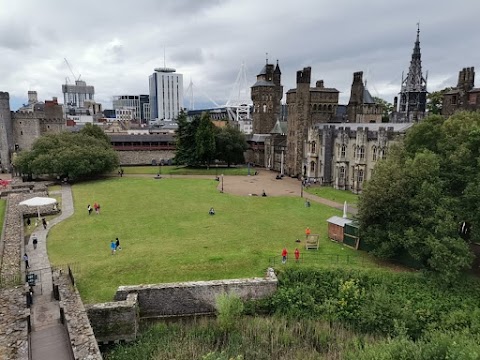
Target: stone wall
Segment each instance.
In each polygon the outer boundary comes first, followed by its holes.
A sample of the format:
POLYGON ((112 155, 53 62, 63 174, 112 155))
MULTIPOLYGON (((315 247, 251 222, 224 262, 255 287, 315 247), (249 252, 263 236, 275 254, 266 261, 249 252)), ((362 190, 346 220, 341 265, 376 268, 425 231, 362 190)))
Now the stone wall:
POLYGON ((99 304, 86 305, 86 310, 98 343, 104 343, 120 341, 131 341, 135 340, 137 335, 139 322, 137 300, 138 296, 136 293, 128 294, 126 301, 111 302, 99 304))
POLYGON ((58 286, 60 307, 62 308, 65 317, 64 321, 64 325, 67 329, 72 347, 74 358, 79 360, 83 359, 96 360, 102 360, 102 356, 100 351, 93 331, 79 293, 75 286, 71 284, 70 280, 66 274, 56 274, 54 280, 55 285, 58 286))
POLYGON ((215 301, 217 296, 223 293, 235 293, 243 299, 257 299, 266 297, 274 293, 277 288, 277 280, 273 270, 269 270, 265 278, 242 279, 209 281, 204 281, 148 285, 128 286, 120 286, 115 296, 115 300, 120 301, 127 299, 128 294, 133 293, 138 293, 138 304, 141 318, 196 315, 201 314, 210 314, 215 313, 215 301))
POLYGON ((0 360, 25 360, 29 359, 28 354, 28 316, 31 312, 26 306, 26 299, 23 290, 23 285, 7 289, 0 289, 0 360))
POLYGON ((175 151, 161 150, 156 151, 117 151, 119 158, 120 165, 151 165, 153 159, 159 164, 160 160, 167 161, 174 158, 175 154, 175 151))

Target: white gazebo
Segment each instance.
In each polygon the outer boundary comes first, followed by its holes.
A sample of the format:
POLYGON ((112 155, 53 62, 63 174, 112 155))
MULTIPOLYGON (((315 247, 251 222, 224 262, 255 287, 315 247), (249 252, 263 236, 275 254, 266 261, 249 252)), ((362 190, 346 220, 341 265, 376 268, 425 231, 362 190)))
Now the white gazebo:
POLYGON ((57 203, 57 200, 53 198, 45 197, 34 197, 23 201, 18 204, 20 205, 30 207, 36 207, 37 209, 38 217, 40 220, 40 207, 43 206, 55 204, 57 203))

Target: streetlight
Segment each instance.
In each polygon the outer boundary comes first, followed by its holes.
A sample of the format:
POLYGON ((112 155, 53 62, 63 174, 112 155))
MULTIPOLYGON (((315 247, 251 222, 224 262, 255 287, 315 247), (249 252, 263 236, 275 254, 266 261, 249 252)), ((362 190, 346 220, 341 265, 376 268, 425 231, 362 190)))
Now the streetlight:
POLYGON ((224 176, 225 175, 221 174, 221 193, 225 192, 224 191, 224 176))

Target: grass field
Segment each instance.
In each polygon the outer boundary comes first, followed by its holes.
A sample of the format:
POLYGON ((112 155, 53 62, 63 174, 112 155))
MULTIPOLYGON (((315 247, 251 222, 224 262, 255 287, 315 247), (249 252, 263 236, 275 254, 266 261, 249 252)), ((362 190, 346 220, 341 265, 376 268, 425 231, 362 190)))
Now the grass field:
POLYGON ((269 258, 279 254, 285 245, 292 255, 295 247, 303 245, 295 243, 296 238, 303 238, 304 230, 308 225, 314 233, 320 233, 322 241, 318 256, 329 254, 349 255, 353 259, 364 255, 327 240, 325 219, 333 215, 341 215, 340 211, 315 203, 309 209, 304 206, 303 199, 288 197, 242 197, 219 193, 216 189, 217 183, 213 180, 191 179, 166 179, 158 180, 142 178, 126 177, 73 185, 75 215, 51 229, 48 238, 48 249, 50 261, 54 264, 77 263, 79 270, 75 275, 78 286, 84 300, 88 303, 111 300, 118 286, 122 285, 262 276, 264 270, 269 264, 269 258), (110 242, 118 236, 123 249, 114 255, 110 255, 110 242), (101 203, 101 215, 87 214, 87 204, 101 203), (217 214, 211 217, 207 211, 213 206, 217 214))
POLYGON ((346 200, 348 205, 356 205, 358 202, 358 195, 355 194, 349 191, 342 190, 338 190, 331 187, 325 186, 313 186, 311 187, 305 188, 305 191, 320 197, 334 201, 343 204, 346 200))
MULTIPOLYGON (((162 166, 160 171, 162 175, 210 175, 214 176, 216 175, 220 176, 221 174, 228 175, 248 175, 248 168, 244 167, 238 167, 240 168, 233 167, 229 168, 225 167, 219 167, 211 166, 209 169, 205 168, 194 168, 186 167, 166 166, 162 166)), ((159 166, 134 166, 132 167, 123 167, 124 174, 148 174, 155 175, 159 173, 159 166)), ((250 171, 253 175, 255 169, 251 167, 250 171)), ((117 169, 112 175, 116 175, 118 171, 117 169)))

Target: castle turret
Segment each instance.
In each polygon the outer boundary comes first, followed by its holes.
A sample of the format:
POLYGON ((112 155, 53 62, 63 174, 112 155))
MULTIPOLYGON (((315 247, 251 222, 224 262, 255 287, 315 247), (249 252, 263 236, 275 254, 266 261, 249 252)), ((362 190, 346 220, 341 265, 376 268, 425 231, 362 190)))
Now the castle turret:
POLYGON ((283 96, 283 87, 281 84, 281 73, 277 60, 277 65, 268 64, 268 59, 265 65, 257 76, 257 81, 251 88, 251 96, 253 103, 252 125, 254 134, 268 134, 272 130, 280 116, 281 106, 281 100, 283 96))
POLYGON ((9 100, 9 92, 0 92, 0 159, 1 163, 0 165, 0 169, 10 171, 11 159, 11 155, 14 150, 12 125, 12 121, 9 100))

